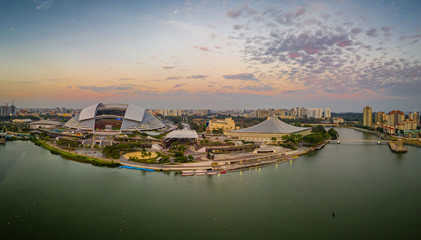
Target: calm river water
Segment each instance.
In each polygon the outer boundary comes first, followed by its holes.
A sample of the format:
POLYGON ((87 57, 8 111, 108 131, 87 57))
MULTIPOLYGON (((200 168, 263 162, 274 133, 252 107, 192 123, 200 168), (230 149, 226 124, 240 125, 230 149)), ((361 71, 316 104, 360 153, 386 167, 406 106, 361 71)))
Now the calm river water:
MULTIPOLYGON (((29 142, 16 141, 0 146, 0 235, 2 239, 421 239, 421 148, 409 147, 409 152, 401 155, 392 153, 387 146, 361 142, 344 142, 339 145, 330 143, 323 149, 287 162, 256 169, 216 176, 203 176, 183 177, 174 173, 152 172, 96 167, 63 159, 29 142)), ((338 128, 341 139, 378 139, 374 136, 349 129, 338 128)))

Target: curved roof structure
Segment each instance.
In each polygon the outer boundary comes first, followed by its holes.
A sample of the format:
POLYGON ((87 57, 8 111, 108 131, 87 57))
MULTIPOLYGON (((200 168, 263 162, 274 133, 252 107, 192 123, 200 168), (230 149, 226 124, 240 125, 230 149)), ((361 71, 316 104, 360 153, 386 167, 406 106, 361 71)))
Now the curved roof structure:
POLYGON ((198 135, 196 131, 194 130, 183 129, 181 130, 175 130, 171 132, 166 135, 166 139, 171 139, 169 138, 176 139, 197 139, 198 137, 198 135))
POLYGON ((237 133, 257 133, 278 134, 296 134, 310 130, 310 128, 306 128, 293 126, 286 123, 282 121, 277 117, 272 117, 258 124, 251 127, 232 131, 230 132, 237 133))
POLYGON ((71 118, 65 125, 66 127, 74 129, 98 132, 111 132, 134 131, 140 131, 158 129, 165 127, 165 125, 160 121, 141 107, 133 104, 108 104, 98 103, 85 108, 77 115, 71 118))

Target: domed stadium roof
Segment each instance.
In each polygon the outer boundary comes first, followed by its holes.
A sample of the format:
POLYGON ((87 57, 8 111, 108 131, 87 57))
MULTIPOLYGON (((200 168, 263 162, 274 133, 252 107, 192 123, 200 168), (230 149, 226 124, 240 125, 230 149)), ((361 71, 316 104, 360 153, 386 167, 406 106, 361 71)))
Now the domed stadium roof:
POLYGON ((98 103, 85 108, 77 115, 71 118, 65 125, 65 127, 74 129, 98 132, 111 132, 134 131, 138 131, 158 129, 165 127, 165 125, 159 120, 149 113, 145 111, 145 109, 139 106, 132 104, 108 104, 98 103))
POLYGON ((258 124, 251 127, 232 131, 230 132, 241 133, 256 133, 277 134, 296 134, 310 130, 310 128, 306 128, 293 126, 286 123, 282 121, 277 117, 272 117, 258 124))

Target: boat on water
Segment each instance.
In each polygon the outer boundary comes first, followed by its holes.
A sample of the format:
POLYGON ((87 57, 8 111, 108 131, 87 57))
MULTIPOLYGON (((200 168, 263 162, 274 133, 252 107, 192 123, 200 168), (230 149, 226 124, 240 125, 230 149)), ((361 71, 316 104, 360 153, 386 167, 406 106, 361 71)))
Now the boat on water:
POLYGON ((226 171, 222 171, 219 173, 224 174, 226 173, 226 171))
POLYGON ((193 176, 194 175, 193 171, 192 173, 182 173, 181 176, 193 176))
POLYGON ((181 177, 182 176, 193 176, 194 174, 194 170, 186 170, 182 171, 181 177))
POLYGON ((193 174, 197 176, 206 175, 206 172, 196 172, 197 173, 193 174))
POLYGON ((208 170, 207 175, 215 175, 218 173, 214 171, 209 171, 208 170))

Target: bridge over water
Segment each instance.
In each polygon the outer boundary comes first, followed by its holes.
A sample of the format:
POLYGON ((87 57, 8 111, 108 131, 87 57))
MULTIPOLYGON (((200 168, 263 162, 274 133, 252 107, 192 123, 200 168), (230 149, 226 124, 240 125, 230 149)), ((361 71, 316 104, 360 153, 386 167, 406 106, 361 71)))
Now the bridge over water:
POLYGON ((335 140, 338 144, 344 142, 376 142, 377 144, 386 143, 389 145, 391 151, 395 153, 404 153, 408 151, 407 149, 402 146, 402 141, 400 140, 396 141, 386 140, 379 140, 383 138, 384 139, 381 135, 378 140, 374 140, 356 139, 343 139, 333 140, 329 140, 329 142, 335 142, 335 140))
MULTIPOLYGON (((383 140, 372 140, 356 139, 339 139, 339 143, 340 142, 375 142, 386 143, 389 141, 383 140)), ((338 141, 338 140, 330 140, 328 141, 333 142, 338 141)))

